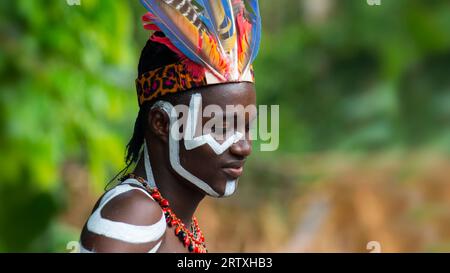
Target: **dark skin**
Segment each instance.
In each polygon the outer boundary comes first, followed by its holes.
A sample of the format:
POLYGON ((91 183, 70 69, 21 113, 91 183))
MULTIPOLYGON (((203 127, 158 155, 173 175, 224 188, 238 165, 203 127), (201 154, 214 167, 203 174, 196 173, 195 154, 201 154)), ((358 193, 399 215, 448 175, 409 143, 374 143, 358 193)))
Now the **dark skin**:
MULTIPOLYGON (((199 204, 207 194, 176 173, 170 165, 169 152, 169 117, 163 110, 155 108, 148 113, 145 136, 149 150, 149 154, 156 184, 163 197, 167 199, 173 212, 189 227, 193 216, 199 204)), ((243 167, 246 159, 251 153, 251 141, 248 136, 248 129, 250 122, 256 117, 246 114, 245 123, 246 137, 234 144, 222 154, 217 156, 208 145, 203 145, 187 152, 181 140, 180 144, 180 157, 181 165, 187 170, 207 183, 219 194, 223 194, 228 180, 237 178, 224 171, 224 168, 231 167, 235 168, 243 167)), ((141 191, 129 191, 112 199, 101 211, 102 217, 112 220, 137 225, 150 225, 155 223, 161 218, 161 207, 141 191)), ((245 107, 257 103, 253 83, 230 83, 211 86, 185 93, 177 97, 176 101, 170 101, 173 105, 180 104, 188 105, 192 94, 200 92, 203 99, 203 107, 212 104, 218 105, 225 111, 226 105, 241 105, 245 107)), ((81 237, 81 242, 86 249, 93 249, 97 252, 147 252, 157 243, 137 244, 131 244, 91 233, 84 227, 81 237)), ((167 227, 158 252, 188 252, 175 235, 173 228, 167 227)), ((141 177, 146 178, 143 158, 137 163, 134 173, 141 177)), ((204 123, 209 119, 205 118, 201 121, 204 123)))

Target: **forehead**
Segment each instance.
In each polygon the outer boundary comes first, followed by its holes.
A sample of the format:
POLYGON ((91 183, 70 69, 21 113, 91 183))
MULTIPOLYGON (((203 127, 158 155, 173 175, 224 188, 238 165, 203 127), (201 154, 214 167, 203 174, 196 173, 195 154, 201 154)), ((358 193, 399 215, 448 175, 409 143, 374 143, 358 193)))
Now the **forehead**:
POLYGON ((245 82, 241 83, 231 83, 209 86, 200 92, 202 96, 203 106, 214 105, 219 105, 224 111, 227 105, 241 105, 245 107, 251 105, 256 105, 256 95, 254 85, 253 83, 245 82))

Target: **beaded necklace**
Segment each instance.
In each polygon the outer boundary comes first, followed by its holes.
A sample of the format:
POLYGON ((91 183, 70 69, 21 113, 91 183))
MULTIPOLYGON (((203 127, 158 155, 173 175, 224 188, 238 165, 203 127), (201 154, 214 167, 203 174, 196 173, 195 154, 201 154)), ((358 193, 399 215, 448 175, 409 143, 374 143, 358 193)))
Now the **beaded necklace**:
POLYGON ((143 178, 131 173, 127 175, 122 179, 123 181, 129 178, 135 179, 141 183, 150 194, 155 201, 159 204, 162 209, 169 227, 175 227, 175 234, 179 239, 182 244, 187 248, 189 252, 194 253, 208 253, 205 243, 205 239, 202 232, 199 227, 198 222, 195 216, 192 219, 191 227, 189 230, 184 224, 175 214, 170 207, 168 200, 163 198, 161 194, 157 188, 151 188, 147 182, 143 178))

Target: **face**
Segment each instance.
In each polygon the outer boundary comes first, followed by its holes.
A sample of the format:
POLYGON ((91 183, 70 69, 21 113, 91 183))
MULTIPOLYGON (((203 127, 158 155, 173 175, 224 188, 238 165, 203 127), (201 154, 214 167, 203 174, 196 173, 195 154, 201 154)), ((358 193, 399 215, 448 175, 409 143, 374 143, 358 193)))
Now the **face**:
POLYGON ((251 124, 256 118, 256 99, 254 85, 250 83, 231 83, 207 87, 200 92, 189 97, 189 110, 187 116, 192 122, 186 126, 185 131, 192 129, 194 141, 187 141, 186 135, 177 143, 178 149, 178 164, 180 169, 176 169, 178 173, 188 177, 189 182, 207 194, 219 197, 231 195, 237 186, 237 181, 243 172, 246 159, 250 154, 252 150, 249 132, 251 124), (214 194, 203 189, 202 183, 206 184, 214 194), (198 116, 194 119, 193 112, 197 109, 198 116), (192 182, 192 180, 201 182, 192 182))

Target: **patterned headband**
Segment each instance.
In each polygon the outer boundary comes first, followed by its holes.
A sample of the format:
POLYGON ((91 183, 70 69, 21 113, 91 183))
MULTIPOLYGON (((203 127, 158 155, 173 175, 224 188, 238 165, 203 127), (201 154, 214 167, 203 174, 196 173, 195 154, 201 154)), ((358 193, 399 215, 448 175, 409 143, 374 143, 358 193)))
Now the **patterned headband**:
MULTIPOLYGON (((215 84, 220 84, 221 82, 217 81, 215 77, 206 71, 205 73, 194 77, 186 68, 186 65, 181 62, 176 63, 164 66, 143 74, 136 80, 136 87, 139 106, 143 105, 146 101, 152 101, 168 94, 172 94, 190 90, 193 89, 215 84)), ((248 76, 240 81, 254 82, 253 68, 250 68, 248 76)))
POLYGON ((167 94, 180 92, 209 85, 234 82, 254 82, 252 64, 259 50, 261 23, 259 12, 258 0, 140 0, 149 12, 143 16, 144 28, 153 31, 162 32, 165 36, 151 35, 151 40, 165 45, 179 56, 180 61, 145 73, 139 76, 136 82, 139 104, 159 98, 167 94))

